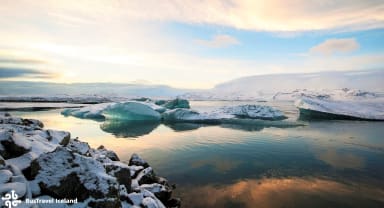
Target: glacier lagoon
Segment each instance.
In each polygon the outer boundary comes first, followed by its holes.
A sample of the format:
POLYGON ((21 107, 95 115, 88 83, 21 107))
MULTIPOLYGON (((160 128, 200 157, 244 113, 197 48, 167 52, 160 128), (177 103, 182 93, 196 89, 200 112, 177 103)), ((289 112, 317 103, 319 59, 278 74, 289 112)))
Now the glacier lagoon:
MULTIPOLYGON (((35 112, 27 111, 11 112, 12 115, 38 119, 44 123, 46 128, 70 131, 72 136, 89 143, 93 148, 102 145, 116 152, 122 161, 129 159, 134 152, 143 156, 154 168, 158 174, 164 176, 172 183, 178 184, 174 195, 182 198, 182 207, 353 207, 384 207, 384 136, 383 122, 327 120, 305 121, 305 126, 286 128, 240 125, 206 125, 186 123, 170 124, 166 125, 155 122, 106 122, 62 116, 59 109, 35 112)), ((254 102, 195 101, 190 103, 193 109, 207 111, 222 106, 260 103, 254 102)), ((298 118, 298 112, 293 102, 279 102, 261 103, 281 109, 291 122, 298 118)))

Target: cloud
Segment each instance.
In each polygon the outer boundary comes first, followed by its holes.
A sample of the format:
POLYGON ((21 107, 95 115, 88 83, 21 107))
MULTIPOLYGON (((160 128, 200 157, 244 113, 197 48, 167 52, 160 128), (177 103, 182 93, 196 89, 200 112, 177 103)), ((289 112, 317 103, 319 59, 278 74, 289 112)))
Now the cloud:
POLYGON ((36 59, 22 59, 6 58, 0 58, 0 64, 41 64, 45 63, 45 61, 36 59))
POLYGON ((219 48, 228 47, 228 46, 240 44, 240 43, 236 38, 229 35, 216 35, 210 40, 204 40, 200 39, 196 40, 197 43, 208 47, 219 48))
POLYGON ((332 55, 336 53, 345 53, 352 52, 358 49, 359 47, 359 43, 353 38, 346 38, 342 39, 329 39, 315 46, 310 49, 310 53, 315 54, 332 55))
POLYGON ((145 21, 164 21, 194 24, 212 24, 248 30, 286 32, 324 30, 353 31, 384 27, 384 2, 380 0, 363 1, 359 0, 321 1, 295 0, 290 1, 278 0, 263 1, 247 0, 232 0, 228 1, 214 0, 175 0, 171 1, 135 0, 126 1, 112 0, 107 2, 94 0, 82 1, 71 0, 59 2, 52 0, 41 2, 35 2, 21 1, 13 2, 3 5, 2 15, 12 15, 17 14, 28 17, 33 12, 53 15, 63 21, 78 24, 85 22, 112 22, 119 21, 123 22, 140 20, 145 21), (20 8, 24 9, 25 14, 19 14, 20 8))
POLYGON ((51 78, 55 77, 55 75, 50 73, 45 72, 33 69, 22 68, 12 67, 0 67, 0 79, 9 78, 27 77, 30 78, 51 78))

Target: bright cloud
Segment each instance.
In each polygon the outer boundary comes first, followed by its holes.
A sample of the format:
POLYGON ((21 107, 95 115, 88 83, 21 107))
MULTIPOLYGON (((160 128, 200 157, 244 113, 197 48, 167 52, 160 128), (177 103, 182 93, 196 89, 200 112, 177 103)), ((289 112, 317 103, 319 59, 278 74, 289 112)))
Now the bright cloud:
POLYGON ((310 53, 316 54, 331 55, 335 53, 346 53, 354 51, 358 49, 359 47, 359 43, 353 38, 346 38, 342 39, 329 39, 315 46, 310 49, 310 53))

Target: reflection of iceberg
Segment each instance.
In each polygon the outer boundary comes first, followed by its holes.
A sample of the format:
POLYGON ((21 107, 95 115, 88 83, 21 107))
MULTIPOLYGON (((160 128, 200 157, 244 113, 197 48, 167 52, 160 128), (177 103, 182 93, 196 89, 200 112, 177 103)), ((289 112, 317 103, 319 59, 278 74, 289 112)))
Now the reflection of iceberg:
POLYGON ((300 99, 295 102, 295 105, 299 108, 300 112, 300 117, 304 119, 314 118, 323 119, 342 119, 365 120, 384 120, 384 101, 381 99, 357 100, 332 100, 309 98, 305 97, 300 99))
POLYGON ((173 130, 176 131, 186 131, 195 130, 201 127, 205 126, 205 124, 191 123, 166 123, 164 124, 173 130))
POLYGON ((131 121, 111 120, 107 120, 99 127, 104 131, 110 133, 116 136, 117 137, 137 137, 148 134, 154 130, 159 124, 159 122, 154 121, 150 122, 146 121, 131 121))
POLYGON ((223 119, 221 122, 220 126, 224 128, 228 128, 241 130, 248 131, 260 131, 265 128, 271 127, 282 128, 290 128, 294 127, 303 126, 304 124, 292 121, 274 121, 255 119, 239 119, 236 118, 232 119, 223 119))

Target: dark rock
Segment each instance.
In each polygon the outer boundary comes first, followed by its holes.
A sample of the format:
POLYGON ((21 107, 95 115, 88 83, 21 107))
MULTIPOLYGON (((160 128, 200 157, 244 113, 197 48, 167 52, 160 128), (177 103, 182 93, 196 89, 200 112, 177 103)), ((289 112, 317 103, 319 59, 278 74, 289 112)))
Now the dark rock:
POLYGON ((126 190, 129 192, 131 191, 131 185, 132 181, 131 180, 131 176, 129 167, 124 164, 118 162, 116 163, 111 163, 106 165, 105 167, 108 174, 113 176, 116 177, 117 180, 120 185, 124 185, 126 190))
POLYGON ((131 187, 131 182, 130 169, 128 168, 121 168, 121 169, 114 173, 114 175, 117 179, 119 183, 125 185, 127 191, 130 191, 131 187))
POLYGON ((147 167, 139 173, 136 179, 137 179, 139 185, 145 184, 149 184, 156 183, 157 178, 152 168, 151 167, 147 167))
POLYGON ((86 189, 79 179, 76 173, 73 172, 62 179, 59 186, 48 186, 42 182, 39 183, 42 193, 44 193, 53 197, 58 198, 63 198, 72 199, 76 198, 80 201, 83 201, 89 197, 90 195, 89 191, 86 189))
POLYGON ((98 161, 90 157, 88 157, 74 153, 68 149, 63 147, 58 147, 55 151, 41 155, 35 162, 34 160, 31 170, 33 176, 38 172, 35 178, 43 192, 51 196, 58 198, 77 198, 82 201, 89 197, 92 197, 96 199, 111 198, 118 198, 117 182, 105 173, 106 172, 102 164, 98 161), (34 163, 38 163, 38 166, 34 163))
POLYGON ((96 200, 91 201, 88 203, 88 207, 97 208, 119 208, 121 207, 121 203, 120 200, 116 199, 107 199, 105 200, 100 200, 94 201, 96 200))
POLYGON ((1 168, 6 165, 4 158, 0 155, 0 168, 1 168))
POLYGON ((147 184, 141 185, 141 188, 143 188, 149 191, 155 195, 158 199, 164 203, 168 202, 170 199, 172 194, 172 190, 170 187, 163 185, 155 183, 153 184, 147 184))
POLYGON ((129 166, 135 165, 136 166, 143 166, 145 168, 149 167, 149 164, 143 159, 138 155, 136 153, 132 154, 132 155, 129 161, 129 166))
POLYGON ((26 148, 22 146, 15 143, 12 137, 8 137, 10 138, 6 140, 2 140, 1 143, 5 149, 7 151, 2 152, 2 156, 6 159, 18 157, 30 151, 30 148, 26 148))
POLYGON ((177 208, 181 207, 181 200, 178 198, 172 198, 165 203, 164 204, 166 207, 171 208, 177 208))
POLYGON ((108 158, 113 161, 120 161, 120 160, 116 153, 110 150, 108 150, 102 145, 98 147, 97 150, 100 154, 106 156, 104 157, 108 158))

